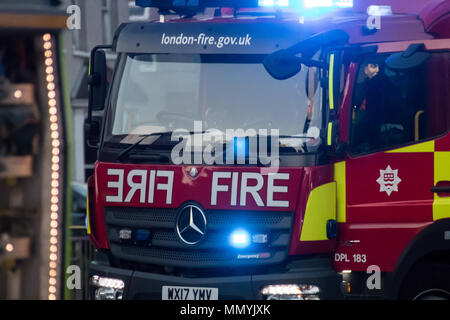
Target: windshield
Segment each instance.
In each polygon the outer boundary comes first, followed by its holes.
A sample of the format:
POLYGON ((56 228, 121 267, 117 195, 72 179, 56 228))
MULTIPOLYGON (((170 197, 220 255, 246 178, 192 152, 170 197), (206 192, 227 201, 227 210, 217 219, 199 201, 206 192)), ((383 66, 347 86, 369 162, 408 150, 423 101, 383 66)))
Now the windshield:
POLYGON ((241 129, 248 133, 259 135, 263 133, 267 135, 279 133, 280 151, 291 148, 297 152, 315 152, 320 142, 319 136, 322 121, 321 110, 321 93, 318 72, 315 68, 303 68, 301 72, 288 80, 280 81, 273 78, 266 72, 262 63, 264 55, 141 54, 137 55, 129 54, 122 57, 121 65, 112 95, 112 111, 108 115, 105 142, 124 143, 130 144, 136 141, 129 138, 155 133, 172 132, 178 129, 182 129, 188 132, 203 132, 214 129, 220 132, 241 129))

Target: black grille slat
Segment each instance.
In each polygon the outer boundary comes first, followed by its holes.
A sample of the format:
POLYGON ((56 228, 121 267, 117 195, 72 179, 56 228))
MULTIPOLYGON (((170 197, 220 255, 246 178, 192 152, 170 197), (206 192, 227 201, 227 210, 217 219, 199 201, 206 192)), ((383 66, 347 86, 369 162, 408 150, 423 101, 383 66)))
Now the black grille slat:
POLYGON ((241 265, 258 265, 279 263, 287 257, 293 217, 293 213, 289 212, 226 210, 205 210, 207 222, 207 231, 205 239, 193 246, 184 244, 178 237, 175 226, 179 209, 141 208, 115 207, 106 207, 105 212, 105 218, 112 255, 120 259, 127 261, 157 265, 187 267, 221 267, 241 265), (254 244, 241 254, 270 253, 270 257, 265 257, 258 259, 237 259, 237 255, 240 251, 231 249, 228 243, 228 237, 232 230, 244 226, 253 234, 263 233, 268 235, 268 243, 254 244), (150 231, 150 239, 146 243, 132 240, 120 242, 119 231, 125 228, 131 229, 134 233, 137 229, 146 229, 150 231))
POLYGON ((132 208, 114 208, 105 210, 106 222, 108 224, 133 227, 152 228, 150 227, 168 228, 173 227, 175 223, 177 213, 176 209, 132 208))
MULTIPOLYGON (((174 226, 178 211, 175 209, 155 209, 127 208, 119 209, 115 208, 106 210, 106 221, 108 224, 132 226, 146 226, 169 227, 174 226)), ((285 213, 275 212, 248 212, 242 213, 242 211, 215 211, 206 211, 209 227, 220 227, 231 224, 236 225, 244 223, 251 225, 269 226, 272 228, 290 228, 291 216, 285 213)))
POLYGON ((217 267, 247 265, 258 265, 279 263, 285 259, 285 253, 281 251, 270 252, 270 257, 266 259, 237 259, 238 254, 236 251, 234 254, 214 251, 183 251, 179 250, 156 248, 148 248, 128 246, 120 246, 115 244, 111 246, 112 255, 125 260, 146 263, 150 261, 154 264, 158 264, 166 266, 180 266, 180 261, 182 261, 182 266, 194 268, 217 267))
MULTIPOLYGON (((190 250, 192 247, 180 242, 178 237, 175 231, 165 230, 154 230, 151 235, 151 244, 148 246, 159 247, 178 248, 182 248, 190 250)), ((225 249, 229 248, 228 239, 227 234, 219 233, 213 233, 209 232, 204 240, 195 246, 196 249, 225 249)), ((279 232, 271 233, 270 241, 271 247, 281 247, 289 245, 289 234, 279 232)), ((114 227, 110 227, 108 231, 108 238, 111 242, 120 243, 119 234, 119 230, 122 228, 114 227)), ((259 245, 261 248, 263 245, 259 245)))

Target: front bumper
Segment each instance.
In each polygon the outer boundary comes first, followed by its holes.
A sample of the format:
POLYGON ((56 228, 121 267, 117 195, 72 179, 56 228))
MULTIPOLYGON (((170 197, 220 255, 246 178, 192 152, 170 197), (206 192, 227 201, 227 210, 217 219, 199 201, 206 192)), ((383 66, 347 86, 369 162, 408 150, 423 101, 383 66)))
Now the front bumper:
MULTIPOLYGON (((269 285, 284 284, 305 284, 318 286, 320 288, 319 299, 341 299, 342 295, 340 290, 341 276, 332 269, 329 259, 320 259, 302 267, 296 267, 285 273, 273 274, 252 275, 223 277, 189 278, 136 271, 112 267, 106 260, 91 261, 89 273, 89 277, 96 276, 105 277, 122 280, 125 284, 123 292, 123 299, 132 300, 160 300, 162 297, 162 286, 204 287, 219 288, 219 300, 260 300, 264 298, 261 292, 262 288, 269 285)), ((94 298, 94 291, 96 288, 90 285, 90 297, 94 298)))

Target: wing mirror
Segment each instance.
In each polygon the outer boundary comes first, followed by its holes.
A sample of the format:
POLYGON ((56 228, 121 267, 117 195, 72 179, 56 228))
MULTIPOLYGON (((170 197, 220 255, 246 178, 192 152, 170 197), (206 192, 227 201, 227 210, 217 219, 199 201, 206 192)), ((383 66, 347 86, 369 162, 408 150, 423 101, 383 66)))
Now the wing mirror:
POLYGON ((406 51, 398 53, 394 53, 387 58, 385 62, 386 66, 395 71, 402 71, 415 68, 421 65, 427 61, 430 57, 430 53, 425 51, 425 47, 424 44, 411 44, 406 51))
POLYGON ((100 140, 101 128, 103 120, 101 116, 93 116, 93 111, 100 111, 104 110, 108 86, 107 79, 107 70, 105 49, 111 49, 111 46, 106 46, 102 45, 94 48, 91 52, 88 80, 88 90, 89 94, 88 105, 88 116, 84 125, 85 139, 89 147, 94 148, 98 146, 100 140))
POLYGON ((103 110, 105 102, 107 87, 107 77, 106 56, 105 51, 94 48, 94 49, 91 55, 90 68, 90 73, 88 77, 89 99, 89 110, 103 110))
POLYGON ((263 64, 267 72, 274 78, 278 80, 285 80, 294 76, 301 71, 301 59, 289 53, 285 50, 281 50, 269 55, 265 57, 263 64))
POLYGON ((278 80, 284 80, 294 76, 301 71, 301 64, 311 67, 326 68, 327 64, 322 61, 313 60, 312 57, 320 48, 336 45, 341 45, 347 43, 349 39, 349 37, 347 33, 341 30, 333 30, 321 33, 304 40, 288 48, 277 51, 265 57, 263 63, 266 70, 272 77, 278 80))

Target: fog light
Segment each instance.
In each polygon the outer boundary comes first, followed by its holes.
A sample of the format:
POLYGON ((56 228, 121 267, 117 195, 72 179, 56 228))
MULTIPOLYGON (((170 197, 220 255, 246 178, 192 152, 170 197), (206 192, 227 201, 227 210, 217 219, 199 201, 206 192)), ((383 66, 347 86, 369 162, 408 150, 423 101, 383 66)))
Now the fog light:
POLYGON ((119 231, 119 238, 122 240, 130 240, 132 237, 132 230, 128 229, 123 229, 119 231))
POLYGON ((123 290, 120 290, 112 288, 103 288, 103 287, 95 290, 95 300, 122 300, 123 292, 123 290))
POLYGON ((264 244, 268 242, 268 235, 266 234, 255 234, 253 235, 252 236, 252 242, 255 243, 260 244, 264 244))
POLYGON ((95 300, 121 300, 123 296, 123 290, 125 286, 124 280, 102 277, 95 275, 91 277, 91 285, 97 287, 95 290, 94 295, 95 300))
POLYGON ((319 300, 319 296, 320 290, 318 286, 312 285, 283 284, 285 285, 269 285, 265 287, 261 290, 261 294, 268 300, 319 300))

